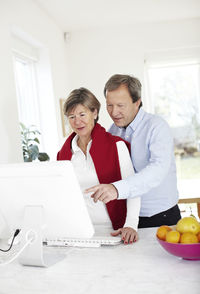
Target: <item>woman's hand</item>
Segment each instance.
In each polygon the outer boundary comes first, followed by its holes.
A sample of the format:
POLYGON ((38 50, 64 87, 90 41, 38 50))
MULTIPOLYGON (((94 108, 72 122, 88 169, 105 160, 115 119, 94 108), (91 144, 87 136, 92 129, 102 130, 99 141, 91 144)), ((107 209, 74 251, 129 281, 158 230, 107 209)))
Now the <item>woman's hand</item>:
POLYGON ((117 236, 121 234, 121 238, 123 242, 124 240, 124 244, 132 244, 132 243, 137 241, 138 239, 138 234, 133 228, 129 227, 124 227, 122 228, 121 228, 111 233, 112 236, 117 236))

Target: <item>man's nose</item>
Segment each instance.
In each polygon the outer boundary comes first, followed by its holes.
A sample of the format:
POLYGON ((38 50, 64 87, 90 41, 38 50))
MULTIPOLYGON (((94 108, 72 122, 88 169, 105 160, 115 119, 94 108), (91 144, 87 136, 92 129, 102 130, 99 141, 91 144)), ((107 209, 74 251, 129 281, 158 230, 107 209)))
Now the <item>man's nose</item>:
POLYGON ((114 117, 118 115, 118 108, 115 106, 112 107, 111 115, 114 117))

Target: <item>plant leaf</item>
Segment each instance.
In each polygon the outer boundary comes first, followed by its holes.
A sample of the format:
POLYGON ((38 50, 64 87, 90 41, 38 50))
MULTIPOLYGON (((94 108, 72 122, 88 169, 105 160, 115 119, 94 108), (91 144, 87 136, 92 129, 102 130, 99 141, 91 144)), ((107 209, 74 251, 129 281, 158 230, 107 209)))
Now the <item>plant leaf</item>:
POLYGON ((40 144, 40 142, 38 138, 34 138, 33 141, 38 142, 36 143, 40 144))
POLYGON ((31 145, 29 149, 31 159, 34 160, 38 158, 39 153, 39 149, 37 145, 31 145))
POLYGON ((20 122, 20 125, 23 130, 27 129, 26 128, 24 124, 20 122))
POLYGON ((32 162, 31 158, 29 157, 25 157, 24 160, 24 162, 32 162))
POLYGON ((49 161, 50 159, 47 153, 41 153, 43 152, 39 153, 38 158, 40 161, 49 161))

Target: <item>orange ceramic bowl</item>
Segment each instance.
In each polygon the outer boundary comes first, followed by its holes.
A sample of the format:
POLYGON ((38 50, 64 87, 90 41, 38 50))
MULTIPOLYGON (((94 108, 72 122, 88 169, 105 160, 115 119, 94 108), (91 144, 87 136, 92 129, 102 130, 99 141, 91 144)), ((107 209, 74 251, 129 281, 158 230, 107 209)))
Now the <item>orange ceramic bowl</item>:
POLYGON ((178 257, 182 257, 183 259, 192 260, 200 260, 200 243, 188 244, 175 243, 171 243, 161 240, 157 238, 158 241, 161 246, 169 253, 178 257))

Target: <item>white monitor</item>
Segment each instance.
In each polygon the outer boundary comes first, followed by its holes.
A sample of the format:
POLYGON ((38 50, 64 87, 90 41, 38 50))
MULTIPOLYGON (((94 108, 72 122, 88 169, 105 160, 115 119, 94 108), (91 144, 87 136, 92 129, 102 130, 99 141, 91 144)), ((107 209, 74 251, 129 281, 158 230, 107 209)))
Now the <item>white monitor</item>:
MULTIPOLYGON (((41 221, 42 231, 42 238, 47 239, 68 237, 75 238, 90 238, 94 233, 94 229, 86 207, 82 193, 80 188, 72 165, 70 161, 60 161, 56 162, 48 162, 26 163, 0 165, 0 211, 1 219, 5 219, 7 230, 12 231, 23 228, 27 230, 37 227, 41 221)), ((0 229, 0 239, 1 237, 1 227, 0 229)), ((4 227, 4 236, 5 234, 5 225, 4 227)))

